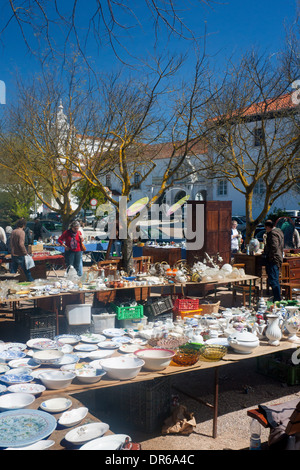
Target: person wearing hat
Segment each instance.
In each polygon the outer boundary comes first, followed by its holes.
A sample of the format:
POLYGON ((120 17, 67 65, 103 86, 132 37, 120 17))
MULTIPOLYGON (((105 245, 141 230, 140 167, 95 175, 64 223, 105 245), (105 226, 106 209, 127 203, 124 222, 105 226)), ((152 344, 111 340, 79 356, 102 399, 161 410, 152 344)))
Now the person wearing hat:
POLYGON ((82 276, 83 272, 83 263, 82 259, 83 245, 83 237, 80 224, 78 221, 73 221, 70 225, 68 229, 64 231, 57 241, 61 245, 65 248, 65 260, 67 268, 72 265, 76 270, 78 276, 82 276))

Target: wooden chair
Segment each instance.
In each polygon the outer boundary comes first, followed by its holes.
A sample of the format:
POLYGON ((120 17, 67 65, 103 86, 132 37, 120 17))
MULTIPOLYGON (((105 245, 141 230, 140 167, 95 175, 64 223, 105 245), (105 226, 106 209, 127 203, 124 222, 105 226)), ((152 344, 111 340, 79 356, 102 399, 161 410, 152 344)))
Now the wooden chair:
MULTIPOLYGON (((288 437, 295 436, 300 433, 300 401, 299 401, 291 415, 283 433, 278 433, 278 435, 272 439, 269 438, 269 442, 270 448, 282 448, 286 447, 288 442, 288 437)), ((264 428, 270 428, 270 435, 272 430, 277 428, 272 428, 272 425, 268 421, 267 416, 263 409, 259 408, 247 410, 247 415, 252 418, 256 419, 264 428)), ((274 410, 277 406, 282 408, 282 405, 274 405, 272 407, 274 410)), ((291 402, 286 402, 285 404, 287 408, 291 402)), ((300 438, 300 434, 298 437, 300 438)))
POLYGON ((290 282, 290 267, 289 263, 282 263, 281 269, 280 271, 279 280, 280 284, 282 284, 290 282))

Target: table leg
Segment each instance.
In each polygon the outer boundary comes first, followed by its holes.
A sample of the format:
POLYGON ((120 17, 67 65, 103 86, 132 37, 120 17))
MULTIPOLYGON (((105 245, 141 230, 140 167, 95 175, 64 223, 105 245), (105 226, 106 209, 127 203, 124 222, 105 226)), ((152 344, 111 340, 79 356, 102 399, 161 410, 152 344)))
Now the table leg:
POLYGON ((250 278, 249 291, 249 307, 251 307, 251 302, 252 298, 251 300, 252 290, 252 281, 250 278))
POLYGON ((215 372, 214 391, 214 405, 213 410, 214 408, 213 425, 213 438, 216 438, 217 436, 217 428, 218 408, 219 388, 219 368, 217 367, 215 367, 215 372))

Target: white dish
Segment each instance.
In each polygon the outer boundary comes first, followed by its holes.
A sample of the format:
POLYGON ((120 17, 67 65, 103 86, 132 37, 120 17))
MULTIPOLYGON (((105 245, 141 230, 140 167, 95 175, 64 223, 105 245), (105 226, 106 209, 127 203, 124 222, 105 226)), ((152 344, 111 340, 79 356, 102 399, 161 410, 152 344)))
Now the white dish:
POLYGON ((98 347, 104 349, 118 349, 119 345, 116 343, 112 341, 106 341, 98 343, 98 347))
POLYGON ((121 336, 125 334, 125 331, 122 329, 114 328, 110 328, 112 329, 107 329, 103 330, 103 334, 108 337, 113 338, 111 337, 121 336))
POLYGON ((20 451, 27 450, 45 450, 51 447, 55 444, 55 441, 51 440, 41 440, 33 444, 27 446, 15 448, 7 448, 4 450, 22 450, 20 451))
POLYGON ((78 427, 70 431, 65 435, 65 439, 75 445, 81 445, 90 440, 95 439, 105 434, 109 429, 109 425, 106 423, 90 423, 78 427))
POLYGON ((115 434, 113 435, 103 436, 103 437, 92 440, 83 445, 80 449, 81 450, 117 450, 124 444, 127 437, 128 437, 131 442, 131 438, 128 435, 124 434, 115 434))
POLYGON ((130 343, 132 339, 130 337, 126 336, 116 336, 118 337, 113 337, 112 341, 115 343, 120 344, 130 343))
POLYGON ((33 359, 37 362, 41 364, 53 364, 58 363, 60 359, 64 356, 64 353, 61 351, 53 349, 48 349, 50 350, 44 349, 46 350, 41 350, 33 353, 33 359))
POLYGON ((104 358, 109 357, 114 353, 114 349, 99 349, 90 353, 85 357, 87 357, 91 360, 103 359, 104 358))
POLYGON ((58 345, 57 345, 56 341, 52 340, 48 338, 35 338, 27 341, 27 343, 26 343, 29 348, 41 350, 48 349, 57 349, 58 345))
POLYGON ((34 395, 38 395, 47 389, 46 388, 46 387, 40 384, 28 383, 20 383, 22 384, 17 384, 11 385, 8 387, 8 391, 14 393, 28 393, 34 395))
POLYGON ((35 379, 39 379, 41 374, 45 373, 46 372, 51 372, 53 371, 52 367, 51 369, 41 368, 42 369, 33 370, 30 375, 35 379))
POLYGON ((82 344, 75 346, 75 348, 73 348, 77 351, 86 352, 91 352, 97 350, 97 345, 89 344, 82 344))
POLYGON ((64 412, 61 416, 58 421, 59 424, 64 426, 67 427, 71 427, 76 425, 80 423, 86 416, 88 412, 88 408, 84 407, 79 407, 81 408, 74 409, 67 411, 64 412))
POLYGON ((59 397, 57 398, 49 399, 45 401, 40 404, 40 408, 45 411, 52 413, 57 413, 62 412, 66 410, 72 406, 72 401, 69 399, 63 397, 59 397))
POLYGON ((110 378, 118 380, 127 380, 136 377, 145 363, 144 360, 127 355, 126 356, 114 357, 103 359, 99 361, 102 367, 107 373, 110 378))
POLYGON ((10 367, 9 366, 4 364, 0 364, 0 374, 3 374, 10 370, 10 367))
POLYGON ((92 367, 90 369, 84 368, 86 369, 80 369, 75 371, 77 377, 80 382, 85 383, 95 383, 101 380, 101 379, 106 373, 104 370, 100 369, 96 369, 92 367))
POLYGON ((56 371, 51 371, 42 373, 39 377, 39 378, 46 387, 46 388, 51 389, 62 389, 68 387, 76 376, 75 372, 69 371, 63 371, 60 370, 56 371))
POLYGON ((22 351, 26 349, 27 345, 23 343, 13 342, 8 342, 10 343, 6 343, 5 348, 6 350, 13 349, 18 349, 22 351))
POLYGON ((41 366, 40 365, 40 364, 33 360, 35 359, 31 358, 26 358, 26 357, 22 359, 16 359, 9 362, 8 365, 12 368, 26 367, 31 369, 35 369, 41 366))
POLYGON ((156 348, 150 349, 143 349, 137 350, 134 354, 145 362, 143 368, 151 371, 162 370, 166 368, 170 363, 175 354, 175 352, 171 350, 165 349, 156 348))
POLYGON ((28 406, 34 402, 35 400, 35 396, 31 394, 25 393, 11 393, 0 396, 0 410, 15 410, 24 408, 28 406))
POLYGON ((205 344, 213 344, 220 345, 224 346, 229 347, 229 344, 227 338, 217 337, 219 338, 212 338, 205 341, 205 344))
POLYGON ((78 335, 66 334, 62 334, 64 335, 59 335, 54 338, 54 339, 60 343, 71 345, 77 344, 80 340, 80 336, 78 335))
POLYGON ((136 351, 141 349, 141 346, 138 344, 121 344, 119 347, 119 351, 123 352, 124 353, 134 353, 136 351))
POLYGON ((100 334, 92 333, 89 334, 81 335, 81 341, 88 343, 97 343, 105 340, 106 338, 106 337, 100 334))

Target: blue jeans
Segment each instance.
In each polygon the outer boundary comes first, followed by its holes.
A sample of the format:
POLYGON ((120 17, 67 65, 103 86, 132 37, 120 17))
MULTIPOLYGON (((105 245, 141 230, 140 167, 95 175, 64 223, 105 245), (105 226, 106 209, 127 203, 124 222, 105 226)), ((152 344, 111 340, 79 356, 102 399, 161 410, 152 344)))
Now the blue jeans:
POLYGON ((67 267, 72 266, 76 269, 78 276, 82 276, 83 274, 83 269, 82 252, 80 251, 75 252, 73 251, 65 251, 65 259, 67 267))
POLYGON ((26 267, 25 260, 25 256, 12 256, 12 260, 10 270, 11 273, 17 273, 19 267, 21 267, 26 277, 27 281, 32 282, 34 281, 34 279, 31 274, 30 269, 29 271, 26 267))
POLYGON ((281 299, 281 292, 279 280, 279 268, 276 264, 267 262, 266 266, 266 270, 268 277, 269 284, 272 289, 273 295, 273 301, 280 301, 281 299))

